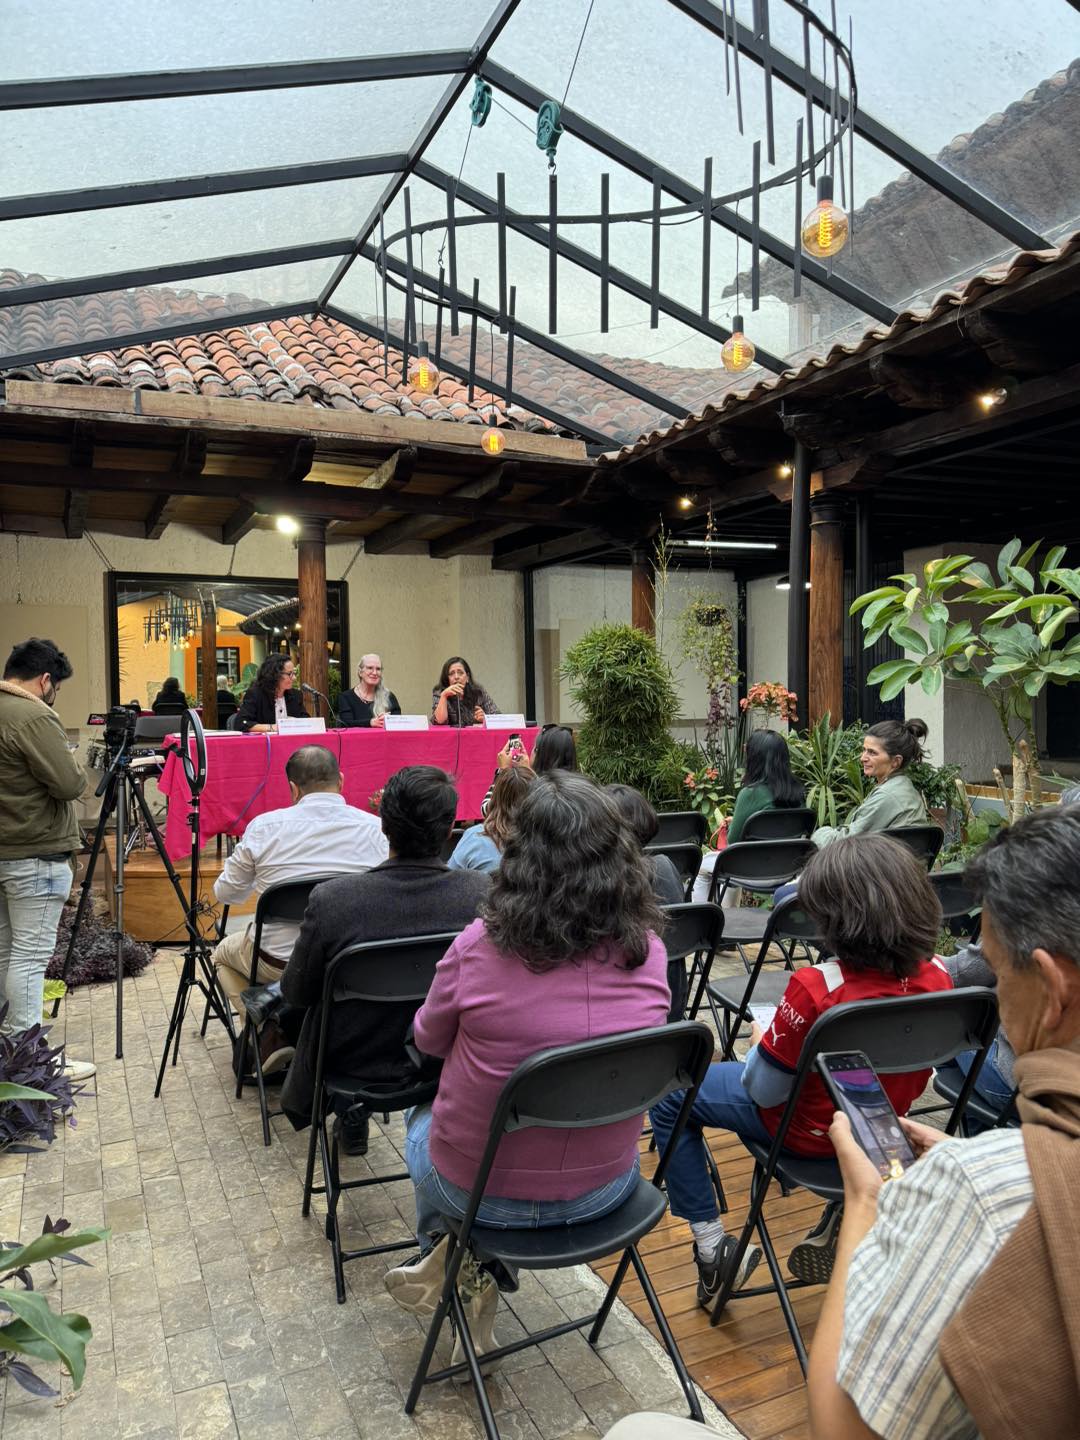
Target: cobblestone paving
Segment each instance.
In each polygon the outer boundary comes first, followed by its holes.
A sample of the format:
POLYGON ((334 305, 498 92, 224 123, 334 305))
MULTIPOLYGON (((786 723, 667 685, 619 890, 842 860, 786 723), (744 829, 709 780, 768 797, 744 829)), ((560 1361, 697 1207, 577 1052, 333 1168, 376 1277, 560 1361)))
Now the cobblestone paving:
MULTIPOLYGON (((112 1238, 83 1252, 93 1268, 64 1265, 51 1283, 47 1267, 37 1267, 36 1284, 65 1310, 86 1313, 94 1328, 82 1390, 38 1365, 63 1392, 59 1401, 35 1400, 11 1383, 0 1410, 0 1434, 13 1440, 225 1440, 307 1440, 311 1437, 359 1437, 363 1440, 470 1440, 483 1434, 469 1387, 429 1386, 413 1418, 403 1412, 403 1397, 423 1341, 420 1322, 398 1309, 380 1283, 394 1256, 355 1261, 346 1267, 348 1299, 337 1306, 321 1214, 299 1215, 306 1137, 276 1118, 273 1145, 264 1149, 255 1093, 235 1101, 225 1033, 213 1022, 205 1041, 189 1018, 176 1069, 168 1070, 161 1101, 152 1094, 179 967, 174 952, 167 951, 137 980, 125 982, 124 1060, 114 1059, 114 992, 111 985, 76 991, 64 1004, 53 1035, 66 1037, 72 1056, 94 1058, 99 1070, 77 1107, 77 1123, 42 1154, 0 1156, 0 1237, 31 1239, 45 1214, 66 1216, 74 1227, 108 1225, 112 1238)), ((504 1440, 595 1437, 623 1415, 638 1410, 686 1412, 667 1357, 621 1304, 594 1351, 578 1333, 510 1357, 486 1383, 504 1440)), ((496 1333, 504 1343, 522 1330, 587 1313, 599 1282, 585 1267, 524 1277, 520 1293, 501 1302, 496 1333)), ((411 1187, 401 1182, 342 1197, 345 1245, 373 1243, 412 1232, 411 1187)), ((399 1170, 402 1127, 396 1120, 384 1135, 374 1124, 368 1160, 345 1160, 345 1167, 399 1170)), ((705 1414, 723 1437, 739 1435, 706 1399, 705 1414)))

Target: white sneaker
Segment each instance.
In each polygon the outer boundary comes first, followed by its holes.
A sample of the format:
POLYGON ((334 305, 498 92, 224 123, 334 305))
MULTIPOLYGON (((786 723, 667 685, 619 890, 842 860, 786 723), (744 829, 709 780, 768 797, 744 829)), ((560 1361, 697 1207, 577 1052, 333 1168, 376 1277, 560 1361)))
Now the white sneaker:
POLYGON ((96 1067, 92 1062, 65 1059, 64 1073, 70 1081, 75 1082, 87 1080, 96 1074, 96 1067))

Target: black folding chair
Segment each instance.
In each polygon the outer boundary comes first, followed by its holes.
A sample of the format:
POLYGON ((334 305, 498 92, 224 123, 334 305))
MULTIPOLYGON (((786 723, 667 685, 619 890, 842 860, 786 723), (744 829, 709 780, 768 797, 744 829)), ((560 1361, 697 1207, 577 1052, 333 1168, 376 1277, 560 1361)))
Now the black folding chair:
MULTIPOLYGON (((717 855, 708 899, 720 904, 729 887, 770 894, 778 887, 795 879, 815 851, 812 841, 804 837, 782 840, 741 841, 731 845, 717 855)), ((746 968, 751 968, 743 947, 748 944, 760 944, 768 921, 768 911, 760 908, 740 907, 725 910, 724 948, 737 948, 746 968)))
POLYGON ((818 824, 816 812, 806 807, 764 809, 750 816, 744 825, 739 842, 805 838, 809 837, 818 824))
POLYGON ((668 812, 658 815, 659 827, 651 845, 666 846, 675 844, 692 843, 702 846, 706 843, 708 831, 708 823, 704 814, 698 810, 668 812))
POLYGON ((644 855, 657 857, 666 856, 672 863, 684 888, 685 900, 690 901, 694 885, 701 866, 703 854, 700 844, 695 842, 686 843, 660 845, 654 844, 644 847, 644 855))
POLYGON ((789 1098, 772 1144, 743 1140, 756 1161, 750 1188, 751 1206, 711 1314, 711 1324, 716 1326, 730 1300, 770 1293, 777 1294, 801 1368, 806 1372, 807 1354, 788 1291, 803 1287, 807 1282, 784 1278, 762 1211, 771 1180, 791 1188, 801 1186, 830 1203, 843 1201, 843 1180, 835 1158, 808 1158, 784 1150, 784 1140, 808 1079, 819 1085, 814 1063, 819 1053, 860 1050, 866 1053, 874 1069, 881 1074, 903 1073, 941 1066, 963 1051, 974 1050, 977 1054, 947 1125, 947 1133, 954 1134, 998 1024, 996 997, 990 989, 974 988, 837 1004, 816 1020, 804 1042, 789 1098), (772 1278, 772 1284, 733 1291, 733 1282, 755 1229, 772 1278))
POLYGON ((807 948, 824 943, 816 924, 801 907, 797 894, 788 897, 769 912, 757 957, 745 977, 733 976, 709 983, 707 989, 722 1044, 722 1059, 731 1060, 742 1022, 752 1020, 750 1009, 751 1002, 772 1007, 779 1004, 794 968, 794 951, 797 943, 807 948), (767 963, 781 963, 784 968, 778 973, 761 974, 767 963), (768 955, 774 944, 781 952, 779 957, 768 955))
POLYGON ((588 1342, 596 1345, 627 1271, 632 1264, 689 1405, 691 1419, 704 1423, 697 1394, 636 1246, 658 1224, 668 1206, 662 1187, 667 1161, 662 1157, 651 1182, 641 1178, 623 1205, 599 1219, 539 1229, 490 1229, 475 1220, 503 1135, 535 1126, 565 1130, 593 1128, 640 1116, 672 1091, 686 1090, 667 1155, 673 1152, 711 1058, 714 1037, 704 1023, 683 1022, 542 1051, 521 1063, 506 1081, 493 1117, 486 1146, 463 1218, 445 1216, 448 1234, 445 1282, 404 1408, 412 1415, 424 1384, 467 1371, 473 1384, 486 1436, 499 1440, 499 1433, 479 1366, 590 1325, 588 1342), (621 1258, 600 1308, 580 1319, 570 1320, 499 1347, 478 1358, 456 1282, 467 1247, 482 1261, 497 1260, 511 1267, 546 1271, 578 1265, 621 1251, 621 1258), (428 1369, 447 1314, 452 1314, 466 1359, 430 1375, 428 1369))
MULTIPOLYGON (((361 1003, 367 1006, 412 1004, 417 1010, 427 996, 438 962, 457 937, 456 932, 351 945, 332 959, 326 969, 323 982, 316 1060, 315 1083, 301 1215, 309 1215, 312 1194, 327 1195, 326 1235, 331 1244, 338 1304, 345 1303, 344 1264, 352 1259, 416 1247, 416 1236, 349 1251, 342 1250, 337 1207, 342 1191, 410 1179, 407 1171, 342 1181, 340 1177, 338 1135, 327 1136, 327 1120, 334 1101, 341 1101, 345 1110, 357 1105, 385 1115, 431 1101, 438 1089, 438 1078, 415 1071, 397 1080, 374 1081, 328 1066, 327 1059, 333 1044, 334 1025, 348 1005, 361 1003), (316 1148, 321 1159, 323 1185, 313 1184, 316 1148)), ((356 1054, 355 1064, 363 1065, 363 1053, 356 1054)), ((403 1042, 402 1059, 407 1060, 403 1042)))
POLYGON ((899 827, 882 832, 889 838, 899 841, 908 847, 916 857, 924 863, 929 871, 943 846, 944 832, 940 826, 932 824, 899 827))
MULTIPOLYGON (((970 1093, 960 1119, 960 1133, 967 1137, 988 1129, 1003 1128, 1014 1128, 1020 1125, 1020 1117, 1015 1105, 1018 1086, 1002 1110, 995 1109, 973 1088, 970 1093), (973 1127, 970 1123, 971 1119, 978 1123, 973 1127)), ((935 1071, 932 1084, 935 1091, 951 1107, 955 1107, 964 1083, 964 1073, 959 1065, 950 1063, 935 1071)))
MULTIPOLYGON (((252 956, 249 987, 259 986, 258 968, 264 927, 271 921, 299 925, 303 918, 311 891, 318 885, 333 879, 341 878, 340 872, 300 878, 269 887, 258 897, 252 939, 252 956)), ((246 1062, 249 1052, 258 1090, 263 1132, 263 1144, 268 1147, 271 1143, 270 1117, 256 1026, 241 994, 238 998, 243 1011, 244 1023, 236 1058, 236 1099, 242 1098, 246 1062)), ((203 1028, 205 1033, 207 1017, 204 1013, 203 1028)))
POLYGON ((440 857, 444 862, 448 862, 467 829, 471 827, 471 823, 467 824, 460 822, 455 822, 441 848, 440 857))
POLYGON ((952 933, 972 939, 976 939, 981 928, 981 906, 966 882, 962 870, 949 871, 931 871, 928 877, 941 905, 943 918, 952 933))

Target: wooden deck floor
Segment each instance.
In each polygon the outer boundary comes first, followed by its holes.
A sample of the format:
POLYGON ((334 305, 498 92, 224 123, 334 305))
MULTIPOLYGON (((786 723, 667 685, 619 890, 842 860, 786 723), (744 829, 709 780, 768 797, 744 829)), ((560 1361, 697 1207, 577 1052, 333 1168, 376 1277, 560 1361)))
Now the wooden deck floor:
MULTIPOLYGON (((696 1274, 688 1225, 668 1215, 640 1246, 648 1271, 692 1375, 740 1431, 755 1440, 806 1440, 809 1435, 804 1381, 776 1297, 768 1295, 732 1302, 722 1322, 713 1329, 708 1314, 695 1303, 696 1274)), ((739 1141, 725 1132, 710 1132, 710 1145, 718 1164, 730 1207, 724 1222, 730 1231, 737 1231, 745 1217, 753 1161, 739 1141)), ((773 1185, 764 1213, 783 1266, 791 1246, 812 1227, 821 1213, 822 1202, 804 1190, 784 1198, 773 1185)), ((808 1345, 825 1290, 816 1287, 793 1293, 793 1304, 808 1345)), ((657 1331, 639 1285, 631 1272, 621 1288, 621 1297, 655 1336, 657 1331)), ((614 1260, 594 1267, 603 1278, 609 1279, 616 1265, 614 1260)), ((651 1173, 656 1157, 646 1153, 643 1141, 642 1171, 651 1173)), ((767 1270, 762 1262, 751 1283, 767 1283, 767 1270)))

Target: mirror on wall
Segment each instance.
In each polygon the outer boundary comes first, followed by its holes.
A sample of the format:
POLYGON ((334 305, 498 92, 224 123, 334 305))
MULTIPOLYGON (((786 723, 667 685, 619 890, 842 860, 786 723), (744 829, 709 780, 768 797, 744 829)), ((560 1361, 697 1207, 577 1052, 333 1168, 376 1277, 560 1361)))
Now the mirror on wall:
MULTIPOLYGON (((212 602, 216 606, 217 676, 239 701, 262 661, 273 653, 288 653, 297 661, 300 630, 298 588, 296 580, 111 572, 107 602, 110 640, 110 703, 138 702, 149 710, 166 677, 175 676, 190 704, 201 704, 202 606, 212 602)), ((327 582, 327 627, 331 701, 336 705, 342 672, 348 674, 346 585, 342 582, 327 582)))

